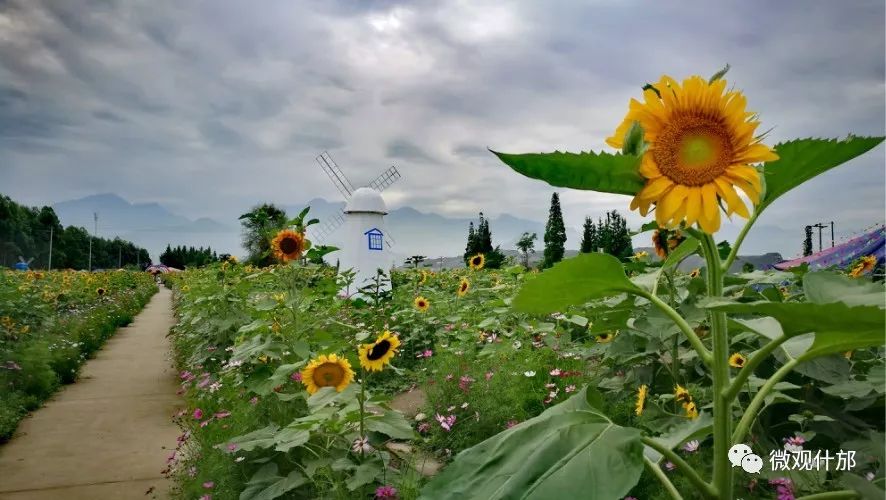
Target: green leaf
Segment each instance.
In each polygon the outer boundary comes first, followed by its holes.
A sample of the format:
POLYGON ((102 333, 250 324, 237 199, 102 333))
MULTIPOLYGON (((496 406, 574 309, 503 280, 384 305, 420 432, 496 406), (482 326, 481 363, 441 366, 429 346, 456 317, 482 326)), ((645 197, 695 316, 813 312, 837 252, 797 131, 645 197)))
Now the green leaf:
MULTIPOLYGON (((275 441, 275 436, 279 427, 274 424, 243 435, 235 437, 229 440, 224 446, 232 444, 236 445, 238 450, 249 451, 259 448, 268 448, 274 445, 275 441)), ((222 445, 217 446, 221 447, 222 445)))
POLYGON ((778 198, 792 189, 813 178, 872 149, 883 141, 883 137, 858 137, 850 136, 843 140, 829 139, 800 139, 778 144, 774 148, 779 157, 777 161, 767 162, 764 167, 765 194, 757 211, 761 212, 778 198))
POLYGON ((628 291, 640 291, 638 287, 629 281, 620 262, 611 255, 599 253, 585 253, 563 261, 530 280, 523 286, 513 302, 514 307, 519 311, 538 314, 546 314, 565 310, 567 306, 583 304, 593 299, 614 295, 628 291))
POLYGON ((639 480, 643 466, 643 450, 638 429, 619 427, 601 414, 590 410, 575 410, 562 412, 546 412, 499 434, 463 452, 424 488, 420 498, 437 500, 454 499, 481 499, 486 500, 521 499, 580 498, 590 500, 616 499, 624 497, 639 480))
MULTIPOLYGON (((709 413, 705 412, 700 414, 698 418, 691 420, 684 420, 679 424, 673 426, 666 432, 659 436, 653 439, 669 449, 673 449, 691 440, 697 440, 702 441, 712 432, 713 416, 709 413)), ((659 462, 663 456, 660 453, 650 447, 645 447, 644 453, 648 458, 654 462, 659 462)))
POLYGON ((309 410, 313 413, 323 407, 338 401, 349 401, 354 399, 356 395, 356 390, 359 385, 353 382, 341 392, 337 392, 334 387, 322 387, 307 399, 309 410))
POLYGON ((405 419, 401 413, 394 411, 387 411, 381 415, 371 415, 365 418, 365 424, 367 429, 374 432, 379 432, 388 436, 394 439, 411 439, 416 436, 409 422, 405 419))
POLYGON ((356 468, 351 476, 346 482, 346 486, 349 491, 353 491, 360 487, 373 482, 383 471, 383 464, 378 460, 374 460, 365 462, 356 468))
POLYGON ((857 475, 849 473, 845 473, 840 476, 840 482, 846 487, 854 490, 860 495, 862 500, 882 500, 886 494, 883 489, 879 487, 872 482, 865 479, 857 475))
POLYGON ((810 302, 818 304, 841 302, 849 306, 879 306, 884 304, 884 289, 883 284, 860 279, 854 279, 847 276, 825 271, 807 273, 803 279, 803 286, 806 297, 810 302))
POLYGON ((550 153, 510 154, 491 151, 503 162, 519 173, 530 178, 543 180, 553 186, 629 195, 635 195, 646 183, 638 171, 640 157, 618 154, 586 152, 579 153, 557 152, 550 153))
POLYGON ((272 500, 280 497, 292 490, 308 482, 307 477, 298 470, 292 470, 285 478, 278 476, 271 481, 266 481, 263 488, 254 495, 244 496, 248 490, 244 490, 240 496, 240 500, 272 500))
POLYGON ((276 451, 286 452, 293 448, 301 446, 308 442, 310 438, 310 426, 302 423, 288 426, 282 429, 275 435, 276 451))
POLYGON ((675 266, 681 262, 682 260, 696 252, 699 246, 699 241, 692 237, 687 237, 679 246, 669 253, 665 261, 662 266, 662 270, 675 266))

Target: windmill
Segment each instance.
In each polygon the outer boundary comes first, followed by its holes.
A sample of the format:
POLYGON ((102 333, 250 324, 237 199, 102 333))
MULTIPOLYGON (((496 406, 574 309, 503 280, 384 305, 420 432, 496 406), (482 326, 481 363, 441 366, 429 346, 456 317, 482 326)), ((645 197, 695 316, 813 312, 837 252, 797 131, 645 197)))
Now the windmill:
POLYGON ((29 270, 29 264, 34 260, 34 256, 26 260, 22 256, 18 256, 19 262, 14 265, 15 269, 25 271, 29 270))
MULTIPOLYGON (((345 202, 349 202, 356 189, 326 150, 315 158, 317 162, 344 198, 345 202)), ((345 209, 341 208, 324 223, 311 228, 311 240, 321 244, 329 238, 345 221, 345 209)), ((365 186, 381 193, 401 178, 401 174, 395 166, 391 166, 365 186)), ((388 247, 393 247, 394 241, 387 233, 384 238, 388 247)))

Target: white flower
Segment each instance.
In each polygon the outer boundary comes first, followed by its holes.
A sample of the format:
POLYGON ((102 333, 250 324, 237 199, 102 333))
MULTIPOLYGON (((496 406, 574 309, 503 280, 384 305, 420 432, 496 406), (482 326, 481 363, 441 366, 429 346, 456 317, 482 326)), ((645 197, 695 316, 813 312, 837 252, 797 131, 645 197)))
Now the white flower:
POLYGON ((561 374, 562 373, 560 369, 556 368, 549 372, 551 376, 560 376, 561 374))
POLYGON ((371 446, 367 437, 358 437, 354 442, 352 446, 352 451, 355 453, 370 453, 374 451, 374 448, 371 446))
POLYGON ((797 453, 798 452, 803 451, 803 446, 790 443, 785 443, 784 445, 784 449, 793 453, 797 453))
POLYGON ((528 377, 530 378, 535 376, 537 372, 533 371, 526 371, 525 373, 524 371, 524 376, 528 377))
POLYGON ((462 410, 463 409, 465 409, 470 405, 468 404, 470 403, 466 402, 461 405, 462 410))
POLYGON ((513 348, 518 350, 519 349, 522 347, 522 343, 518 340, 517 340, 513 342, 513 348))
POLYGON ((240 456, 236 458, 235 459, 234 461, 239 463, 240 462, 241 462, 246 459, 245 458, 244 456, 240 456))
POLYGON ((414 418, 415 420, 420 422, 421 421, 425 420, 427 418, 426 414, 419 412, 421 413, 416 414, 414 418))

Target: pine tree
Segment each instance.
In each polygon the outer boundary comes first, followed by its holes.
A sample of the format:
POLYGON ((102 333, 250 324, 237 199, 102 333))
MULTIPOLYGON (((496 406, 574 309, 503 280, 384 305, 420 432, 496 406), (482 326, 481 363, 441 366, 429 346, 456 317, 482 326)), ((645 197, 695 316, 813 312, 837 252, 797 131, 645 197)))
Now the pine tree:
POLYGON ((467 263, 467 260, 478 252, 478 234, 475 230, 473 221, 469 222, 469 227, 465 252, 463 256, 464 259, 467 263))
POLYGON ((562 260, 565 252, 566 233, 559 200, 557 193, 553 193, 549 213, 549 217, 546 225, 544 237, 545 246, 542 267, 547 268, 562 260))
POLYGON ((478 236, 478 252, 480 253, 487 254, 493 251, 492 238, 488 220, 485 219, 483 214, 481 211, 479 215, 480 218, 478 236))
POLYGON ((813 232, 812 230, 812 226, 808 225, 805 228, 805 236, 803 244, 803 256, 810 256, 813 252, 813 247, 812 236, 813 232))
POLYGON ((590 217, 586 217, 583 227, 583 233, 580 250, 583 253, 595 252, 599 248, 598 241, 597 228, 593 221, 590 217))

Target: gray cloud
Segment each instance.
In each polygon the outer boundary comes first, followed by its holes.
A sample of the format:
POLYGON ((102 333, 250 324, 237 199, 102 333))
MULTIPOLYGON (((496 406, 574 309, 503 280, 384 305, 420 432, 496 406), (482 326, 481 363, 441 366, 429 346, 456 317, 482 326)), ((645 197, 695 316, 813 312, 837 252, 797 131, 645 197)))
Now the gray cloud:
MULTIPOLYGON (((244 209, 262 200, 293 204, 316 197, 339 198, 313 160, 321 150, 329 149, 355 184, 367 182, 393 161, 405 175, 387 194, 388 203, 461 216, 483 211, 544 219, 552 187, 514 174, 484 150, 527 151, 600 149, 642 84, 666 73, 679 77, 694 73, 710 74, 728 61, 733 67, 728 79, 748 94, 750 108, 760 112, 773 142, 798 137, 884 134, 884 5, 878 1, 701 2, 542 2, 445 1, 311 2, 275 0, 253 4, 233 1, 157 2, 14 0, 0 3, 0 178, 5 193, 27 203, 42 204, 110 190, 134 202, 157 201, 191 218, 207 216, 230 223, 244 209)), ((760 221, 774 230, 748 242, 749 250, 776 249, 788 254, 798 251, 804 224, 831 219, 847 234, 884 219, 884 147, 880 148, 782 198, 760 221)), ((585 215, 615 208, 627 212, 628 197, 564 191, 563 202, 567 223, 578 226, 585 215)), ((639 225, 641 217, 631 212, 629 222, 639 225)))

